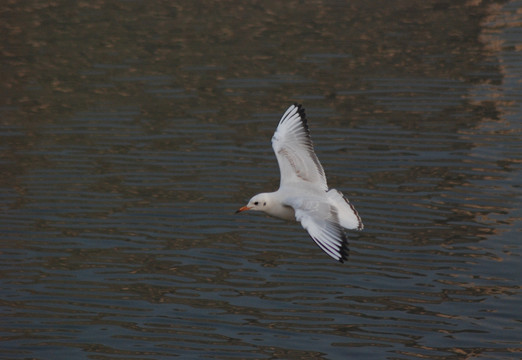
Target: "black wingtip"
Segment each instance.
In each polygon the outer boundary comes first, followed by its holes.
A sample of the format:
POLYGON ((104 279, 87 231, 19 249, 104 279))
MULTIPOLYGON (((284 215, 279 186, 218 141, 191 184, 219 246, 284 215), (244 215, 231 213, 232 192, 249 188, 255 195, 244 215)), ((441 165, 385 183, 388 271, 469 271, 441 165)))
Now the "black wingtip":
POLYGON ((347 261, 349 257, 349 250, 348 239, 343 230, 342 233, 342 239, 341 246, 339 249, 339 253, 341 257, 337 260, 341 263, 344 263, 344 261, 347 261))
POLYGON ((293 106, 297 107, 298 113, 299 114, 303 125, 305 129, 308 136, 310 136, 310 131, 308 126, 306 112, 302 104, 300 104, 296 102, 294 102, 293 106))
POLYGON ((342 240, 341 245, 339 249, 335 249, 324 244, 319 241, 315 238, 311 236, 310 236, 317 246, 327 254, 333 258, 337 261, 341 263, 343 263, 348 260, 349 255, 349 251, 348 240, 346 236, 343 231, 342 235, 342 240), (330 254, 333 252, 337 253, 341 256, 338 259, 337 257, 330 254))
POLYGON ((304 119, 306 119, 306 113, 304 107, 300 104, 296 102, 295 101, 294 106, 296 106, 297 107, 299 115, 304 119))
POLYGON ((340 263, 344 263, 344 261, 347 261, 349 257, 349 249, 347 241, 344 241, 340 250, 340 253, 341 257, 339 260, 340 263))

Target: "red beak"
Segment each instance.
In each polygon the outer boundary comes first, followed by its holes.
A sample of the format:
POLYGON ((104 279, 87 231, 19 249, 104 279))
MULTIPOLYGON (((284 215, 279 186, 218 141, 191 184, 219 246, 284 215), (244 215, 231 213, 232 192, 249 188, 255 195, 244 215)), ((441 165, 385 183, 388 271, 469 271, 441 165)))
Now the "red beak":
POLYGON ((247 210, 250 210, 250 207, 246 206, 244 206, 242 207, 235 212, 236 214, 247 210))

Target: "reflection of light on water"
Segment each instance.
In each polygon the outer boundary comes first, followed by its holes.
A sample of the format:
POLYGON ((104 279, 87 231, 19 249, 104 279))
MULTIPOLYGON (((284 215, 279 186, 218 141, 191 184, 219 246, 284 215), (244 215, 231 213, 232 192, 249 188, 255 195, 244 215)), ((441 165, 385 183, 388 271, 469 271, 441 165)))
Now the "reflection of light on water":
MULTIPOLYGON (((522 14, 520 10, 522 3, 521 1, 513 1, 504 5, 496 4, 489 5, 489 15, 482 21, 482 30, 479 36, 479 40, 483 43, 485 48, 488 52, 490 62, 496 65, 497 69, 502 75, 499 83, 488 84, 486 83, 478 87, 475 94, 470 99, 479 102, 487 99, 495 103, 500 111, 505 114, 521 113, 522 105, 520 99, 520 90, 522 86, 522 46, 519 39, 522 38, 522 14)), ((513 127, 520 128, 520 120, 515 124, 507 124, 511 128, 513 127)))
POLYGON ((522 129, 522 96, 520 91, 522 84, 522 54, 520 47, 520 38, 522 38, 522 22, 521 1, 513 1, 506 4, 491 4, 488 8, 489 15, 482 21, 482 30, 479 37, 486 50, 487 60, 502 76, 492 73, 493 77, 488 81, 487 76, 470 89, 469 98, 472 104, 478 108, 477 115, 479 121, 472 129, 460 129, 459 136, 474 144, 467 161, 474 165, 474 171, 484 175, 467 186, 471 203, 467 206, 476 212, 477 221, 492 226, 491 232, 499 236, 510 229, 497 225, 502 224, 518 227, 521 222, 515 214, 520 205, 517 199, 519 181, 522 177, 520 153, 522 149, 520 142, 520 133, 522 129), (481 198, 477 198, 473 186, 489 187, 491 192, 482 194, 481 198), (498 201, 499 198, 511 199, 506 201, 498 201))

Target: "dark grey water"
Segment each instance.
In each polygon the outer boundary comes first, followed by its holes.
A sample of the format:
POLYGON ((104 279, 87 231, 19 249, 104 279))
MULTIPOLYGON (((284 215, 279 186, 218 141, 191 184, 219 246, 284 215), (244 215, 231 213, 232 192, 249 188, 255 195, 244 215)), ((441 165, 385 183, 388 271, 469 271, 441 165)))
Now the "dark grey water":
POLYGON ((7 359, 162 359, 178 358, 250 359, 517 359, 522 352, 521 319, 522 47, 522 1, 354 1, 254 2, 72 2, 10 1, 0 9, 2 76, 0 147, 2 174, 0 181, 0 357, 7 359), (364 232, 350 232, 351 259, 341 266, 316 247, 301 226, 258 215, 233 215, 254 193, 276 189, 280 176, 269 141, 282 112, 293 101, 304 103, 317 152, 332 186, 344 191, 356 206, 365 222, 364 232))

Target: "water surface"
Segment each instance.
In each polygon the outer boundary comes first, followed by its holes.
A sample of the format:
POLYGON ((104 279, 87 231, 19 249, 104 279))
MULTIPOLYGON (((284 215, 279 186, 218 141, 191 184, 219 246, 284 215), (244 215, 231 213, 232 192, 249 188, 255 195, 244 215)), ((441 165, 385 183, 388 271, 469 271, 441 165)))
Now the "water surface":
POLYGON ((521 191, 521 2, 357 1, 230 3, 217 2, 168 4, 142 1, 71 3, 11 2, 2 9, 3 37, 1 52, 4 75, 1 104, 0 257, 0 357, 10 359, 168 359, 172 358, 257 359, 491 359, 518 358, 522 350, 520 261, 521 191), (233 215, 256 192, 275 190, 280 174, 269 142, 282 112, 295 100, 304 104, 317 153, 327 173, 330 185, 344 192, 358 209, 366 228, 361 232, 350 232, 350 260, 339 265, 320 250, 299 225, 255 214, 233 215))

